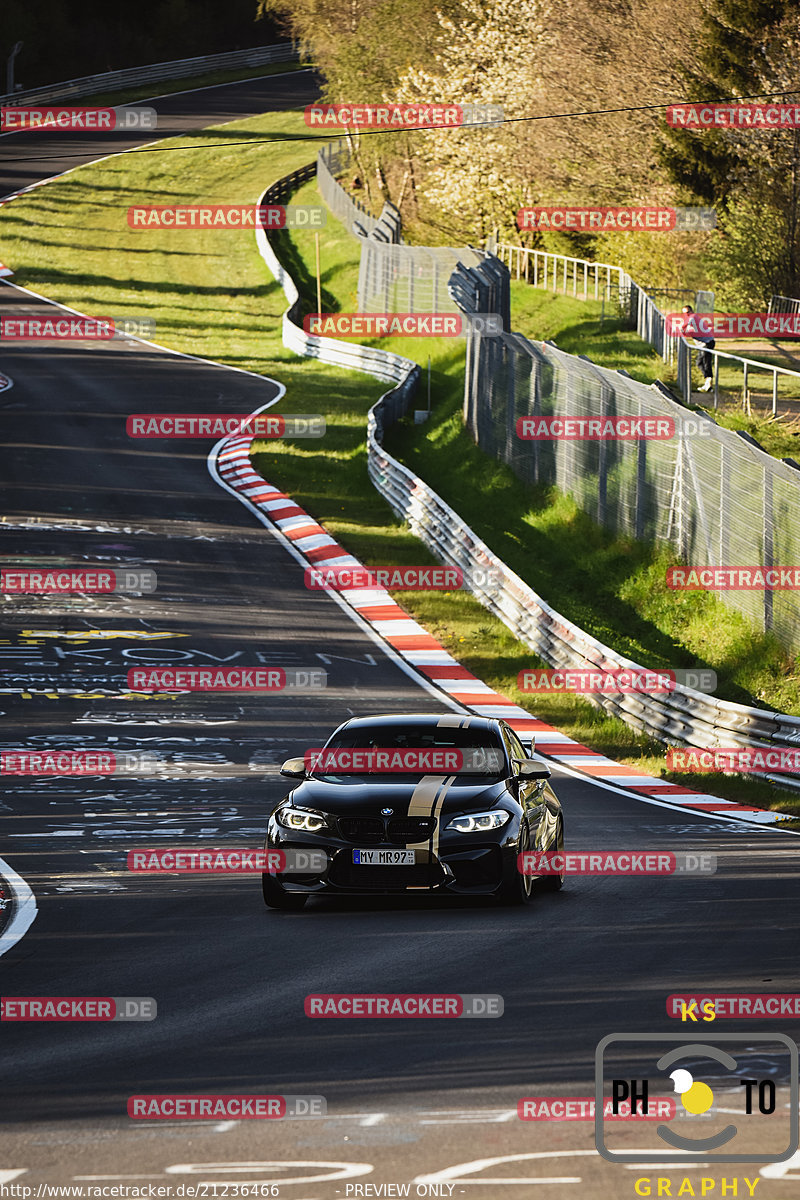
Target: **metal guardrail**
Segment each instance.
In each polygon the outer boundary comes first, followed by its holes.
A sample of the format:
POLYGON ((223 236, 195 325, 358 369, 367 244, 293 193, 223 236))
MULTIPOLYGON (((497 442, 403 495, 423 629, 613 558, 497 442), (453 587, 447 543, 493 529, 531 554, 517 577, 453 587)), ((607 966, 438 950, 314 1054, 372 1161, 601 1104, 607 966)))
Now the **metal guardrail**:
POLYGON ((90 96, 170 79, 185 78, 210 71, 255 67, 275 62, 296 60, 299 56, 297 45, 291 41, 271 45, 226 52, 113 71, 74 79, 40 88, 0 95, 0 105, 15 106, 90 96))
POLYGON ((380 217, 376 218, 337 182, 336 177, 350 160, 350 152, 345 138, 331 142, 319 151, 316 168, 318 188, 327 205, 336 217, 343 222, 348 231, 360 237, 372 237, 381 242, 396 243, 402 242, 400 213, 392 203, 385 203, 380 217))
POLYGON ((672 362, 676 351, 677 338, 667 332, 665 317, 651 296, 620 267, 610 264, 502 243, 496 247, 496 254, 511 270, 516 269, 516 278, 524 277, 534 286, 550 289, 554 292, 586 300, 590 298, 610 300, 614 298, 635 328, 640 337, 649 342, 665 362, 672 362))
POLYGON ((773 294, 770 299, 768 309, 768 313, 782 313, 800 315, 800 299, 773 294))
MULTIPOLYGON (((377 348, 371 348, 333 338, 307 334, 300 324, 301 306, 299 293, 294 282, 279 260, 263 228, 256 230, 257 245, 265 262, 282 287, 289 306, 282 318, 282 343, 302 356, 312 357, 333 365, 363 371, 383 380, 397 382, 399 386, 384 395, 378 403, 387 401, 387 411, 396 412, 398 416, 406 411, 419 382, 420 368, 413 361, 377 348)), ((311 163, 279 180, 265 191, 258 203, 264 205, 281 202, 302 183, 314 178, 318 164, 311 163)))
MULTIPOLYGON (((664 314, 656 304, 655 296, 677 296, 681 305, 691 298, 697 312, 708 311, 709 301, 713 305, 713 293, 691 291, 687 289, 646 289, 635 283, 627 272, 615 265, 500 242, 496 248, 497 256, 517 279, 524 279, 534 286, 585 300, 614 299, 628 315, 638 334, 651 344, 667 363, 672 363, 677 355, 678 386, 686 405, 692 404, 691 371, 691 355, 684 339, 667 333, 664 314)), ((724 358, 740 364, 743 372, 743 395, 746 399, 750 373, 758 370, 772 374, 772 416, 778 416, 778 376, 800 377, 800 372, 721 351, 710 350, 715 357, 714 386, 714 409, 719 405, 719 359, 724 358)), ((774 294, 769 301, 769 313, 800 313, 800 300, 774 294)))
MULTIPOLYGON (((407 412, 420 379, 420 368, 409 359, 380 350, 306 334, 298 324, 300 300, 296 285, 278 259, 263 228, 256 231, 260 253, 283 289, 290 307, 283 315, 283 343, 299 354, 399 382, 398 386, 385 393, 369 411, 367 431, 368 471, 372 483, 397 514, 442 563, 460 567, 470 579, 475 567, 494 568, 484 584, 474 583, 472 593, 542 660, 557 668, 578 667, 643 670, 641 666, 610 649, 558 613, 496 555, 434 490, 382 447, 385 429, 407 412)), ((800 718, 729 702, 680 685, 663 697, 628 695, 586 697, 630 726, 659 740, 702 747, 797 748, 800 744, 800 718)), ((294 186, 312 177, 315 168, 312 163, 268 188, 258 203, 266 204, 284 199, 294 186)), ((494 282, 477 268, 481 278, 472 293, 475 306, 485 301, 484 291, 494 282)), ((762 776, 787 786, 800 787, 800 780, 777 774, 762 776)), ((453 288, 453 296, 466 294, 463 289, 453 288)), ((468 273, 460 268, 461 283, 468 273)))
POLYGON ((748 386, 751 372, 759 371, 772 374, 772 391, 771 412, 774 417, 778 415, 778 376, 800 379, 800 372, 786 368, 699 345, 692 346, 685 338, 680 338, 678 344, 677 372, 679 388, 685 403, 690 406, 692 402, 691 369, 692 365, 692 351, 700 351, 710 354, 714 359, 713 408, 718 409, 719 393, 719 375, 720 359, 729 360, 740 365, 742 369, 743 409, 748 407, 748 386))
POLYGON ((618 294, 622 289, 623 269, 617 266, 500 242, 496 248, 496 255, 519 280, 523 278, 535 286, 588 300, 592 291, 594 300, 609 296, 611 288, 616 287, 618 294))

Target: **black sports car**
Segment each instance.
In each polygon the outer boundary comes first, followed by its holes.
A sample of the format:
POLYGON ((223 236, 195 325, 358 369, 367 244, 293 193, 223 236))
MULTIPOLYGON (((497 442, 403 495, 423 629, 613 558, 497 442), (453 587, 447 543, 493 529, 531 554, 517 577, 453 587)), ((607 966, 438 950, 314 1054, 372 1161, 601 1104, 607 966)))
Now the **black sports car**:
MULTIPOLYGON (((532 897, 534 878, 518 872, 517 854, 530 850, 562 850, 565 841, 561 806, 548 781, 550 772, 544 761, 530 758, 516 734, 503 720, 456 714, 398 715, 349 719, 334 732, 324 747, 284 763, 280 774, 298 782, 269 818, 266 851, 325 851, 324 869, 312 874, 271 872, 262 875, 264 900, 270 908, 300 910, 310 895, 428 893, 494 896, 509 904, 526 904, 532 897)), ((564 875, 542 875, 539 887, 560 889, 564 875)))

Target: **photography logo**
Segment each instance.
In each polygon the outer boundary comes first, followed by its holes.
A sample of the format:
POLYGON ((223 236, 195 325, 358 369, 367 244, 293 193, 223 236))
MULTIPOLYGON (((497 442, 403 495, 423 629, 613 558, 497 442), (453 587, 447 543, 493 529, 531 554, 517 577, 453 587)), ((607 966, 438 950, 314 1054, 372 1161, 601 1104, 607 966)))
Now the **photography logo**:
POLYGON ((685 1034, 613 1033, 604 1038, 597 1047, 595 1065, 595 1140, 598 1153, 610 1163, 646 1163, 658 1156, 678 1165, 723 1163, 773 1163, 788 1160, 798 1149, 798 1047, 784 1034, 715 1034, 713 1043, 684 1041, 685 1034), (675 1117, 667 1123, 653 1124, 646 1147, 620 1151, 619 1126, 612 1117, 628 1104, 632 1113, 647 1117, 652 1097, 666 1094, 671 1088, 676 1095, 675 1117), (618 1067, 607 1062, 607 1055, 639 1055, 646 1053, 646 1068, 638 1078, 622 1077, 618 1067), (786 1087, 787 1103, 778 1098, 777 1086, 786 1087), (607 1084, 610 1084, 610 1113, 606 1117, 607 1084))

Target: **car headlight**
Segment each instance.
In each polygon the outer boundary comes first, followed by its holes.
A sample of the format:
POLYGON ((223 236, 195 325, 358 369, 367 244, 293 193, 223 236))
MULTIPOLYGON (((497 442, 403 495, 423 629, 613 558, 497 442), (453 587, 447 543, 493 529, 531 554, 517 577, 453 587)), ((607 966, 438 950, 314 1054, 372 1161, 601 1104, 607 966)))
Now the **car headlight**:
POLYGON ((328 826, 328 818, 324 813, 292 807, 285 807, 277 810, 275 815, 279 823, 289 829, 310 832, 318 831, 328 826))
POLYGON ((511 815, 507 810, 498 809, 482 813, 461 815, 452 819, 446 827, 446 831, 456 831, 462 833, 467 833, 493 830, 501 827, 509 821, 511 815))

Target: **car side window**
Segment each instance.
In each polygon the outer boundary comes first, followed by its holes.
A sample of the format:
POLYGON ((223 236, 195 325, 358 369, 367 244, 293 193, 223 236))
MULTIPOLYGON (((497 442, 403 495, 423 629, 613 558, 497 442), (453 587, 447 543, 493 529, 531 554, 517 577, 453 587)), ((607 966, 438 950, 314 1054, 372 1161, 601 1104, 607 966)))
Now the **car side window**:
POLYGON ((510 728, 503 724, 499 727, 503 741, 506 754, 509 761, 509 767, 513 774, 515 770, 512 760, 516 757, 524 757, 524 753, 520 755, 514 743, 516 740, 510 728))
POLYGON ((526 751, 521 742, 514 732, 510 730, 510 738, 512 746, 514 749, 514 757, 525 759, 525 758, 529 757, 528 751, 526 751))

